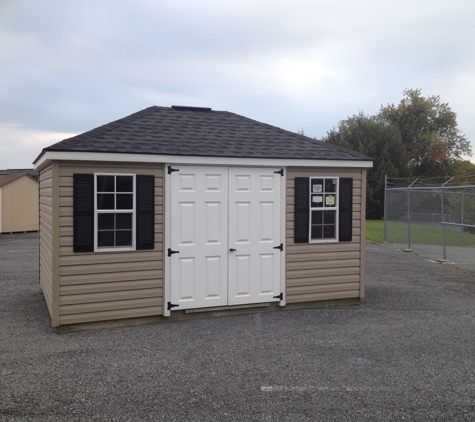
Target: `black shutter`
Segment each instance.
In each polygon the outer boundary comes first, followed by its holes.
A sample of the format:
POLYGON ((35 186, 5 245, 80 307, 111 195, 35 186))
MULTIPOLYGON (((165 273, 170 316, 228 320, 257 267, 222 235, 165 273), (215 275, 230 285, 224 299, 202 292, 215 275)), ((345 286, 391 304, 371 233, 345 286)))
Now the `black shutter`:
POLYGON ((352 241, 352 217, 353 189, 353 178, 340 178, 340 183, 339 194, 340 198, 339 209, 339 241, 352 241))
POLYGON ((154 207, 154 175, 137 175, 136 178, 136 250, 154 249, 154 214, 155 216, 154 207))
POLYGON ((309 243, 309 178, 296 177, 295 180, 294 214, 294 243, 309 243))
POLYGON ((92 252, 94 249, 94 174, 74 174, 73 177, 73 230, 74 244, 73 248, 74 252, 92 252))

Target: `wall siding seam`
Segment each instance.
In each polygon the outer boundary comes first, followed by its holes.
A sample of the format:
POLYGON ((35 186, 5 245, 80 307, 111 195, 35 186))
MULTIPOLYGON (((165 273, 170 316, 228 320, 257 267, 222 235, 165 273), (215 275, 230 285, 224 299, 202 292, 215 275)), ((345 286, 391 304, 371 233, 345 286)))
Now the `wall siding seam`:
POLYGON ((108 304, 127 300, 140 299, 145 299, 157 297, 161 297, 162 292, 160 288, 138 288, 131 290, 123 290, 103 292, 99 292, 75 294, 60 295, 60 306, 62 307, 70 305, 81 306, 79 305, 100 304, 108 304))
MULTIPOLYGON (((144 274, 140 271, 126 272, 117 274, 114 273, 110 274, 104 274, 99 283, 106 283, 128 281, 146 280, 161 279, 163 276, 163 270, 155 272, 143 271, 148 274, 153 273, 148 276, 144 274)), ((94 274, 92 275, 81 275, 63 276, 61 280, 61 286, 78 285, 97 284, 97 278, 94 274)))
POLYGON ((157 297, 140 298, 136 299, 111 301, 96 303, 92 303, 76 305, 64 305, 60 306, 60 315, 84 314, 96 312, 111 311, 119 311, 129 309, 135 309, 147 307, 151 307, 160 302, 161 296, 155 296, 157 297))
POLYGON ((356 290, 346 291, 330 292, 314 294, 292 295, 288 296, 288 303, 298 303, 314 301, 323 300, 335 299, 352 298, 359 298, 359 289, 356 290))
POLYGON ((155 306, 153 307, 149 307, 126 310, 111 311, 97 312, 85 314, 60 316, 61 325, 81 323, 89 322, 104 321, 129 318, 161 315, 163 311, 162 306, 155 306))

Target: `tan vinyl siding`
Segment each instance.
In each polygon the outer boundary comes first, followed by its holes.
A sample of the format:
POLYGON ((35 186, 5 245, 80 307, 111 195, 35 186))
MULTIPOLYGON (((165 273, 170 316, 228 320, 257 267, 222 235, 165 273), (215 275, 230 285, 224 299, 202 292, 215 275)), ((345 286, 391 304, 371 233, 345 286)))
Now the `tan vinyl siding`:
POLYGON ((53 228, 52 195, 51 185, 52 187, 52 165, 50 164, 39 171, 39 279, 50 315, 53 319, 53 228))
POLYGON ((59 183, 59 273, 60 277, 59 290, 59 317, 60 325, 126 318, 162 315, 163 309, 163 165, 149 164, 132 164, 60 162, 59 183), (100 173, 98 172, 140 174, 153 174, 155 178, 155 249, 134 251, 77 253, 73 253, 73 173, 100 173))
POLYGON ((363 297, 364 293, 364 257, 362 249, 362 227, 364 230, 364 209, 362 205, 366 169, 295 168, 287 168, 286 220, 286 302, 290 303, 363 297), (353 238, 351 242, 314 243, 294 244, 294 191, 295 177, 353 177, 353 238))
POLYGON ((39 226, 39 220, 38 216, 39 212, 38 203, 38 182, 27 174, 4 185, 1 189, 1 208, 0 213, 1 223, 0 225, 2 233, 6 233, 30 231, 37 231, 39 226))

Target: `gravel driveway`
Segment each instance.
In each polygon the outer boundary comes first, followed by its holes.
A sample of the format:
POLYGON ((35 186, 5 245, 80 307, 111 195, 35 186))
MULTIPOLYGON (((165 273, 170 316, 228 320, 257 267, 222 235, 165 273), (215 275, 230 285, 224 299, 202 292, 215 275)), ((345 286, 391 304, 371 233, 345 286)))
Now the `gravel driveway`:
POLYGON ((92 331, 58 335, 53 331, 38 281, 37 246, 36 234, 0 235, 0 420, 117 421, 127 420, 214 421, 475 421, 475 272, 434 263, 386 245, 367 245, 367 298, 358 306, 258 314, 92 331))

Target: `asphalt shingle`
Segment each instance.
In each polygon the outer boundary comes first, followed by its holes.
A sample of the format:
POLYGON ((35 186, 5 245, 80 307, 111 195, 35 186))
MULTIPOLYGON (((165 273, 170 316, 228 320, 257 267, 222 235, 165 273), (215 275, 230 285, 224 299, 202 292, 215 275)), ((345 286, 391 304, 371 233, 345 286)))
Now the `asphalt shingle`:
POLYGON ((253 158, 305 159, 334 160, 371 161, 371 159, 359 153, 247 118, 230 112, 188 107, 166 107, 152 106, 126 117, 47 147, 42 151, 95 152, 195 156, 253 158))

